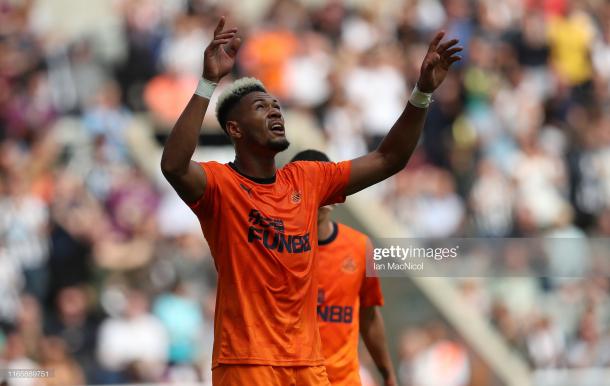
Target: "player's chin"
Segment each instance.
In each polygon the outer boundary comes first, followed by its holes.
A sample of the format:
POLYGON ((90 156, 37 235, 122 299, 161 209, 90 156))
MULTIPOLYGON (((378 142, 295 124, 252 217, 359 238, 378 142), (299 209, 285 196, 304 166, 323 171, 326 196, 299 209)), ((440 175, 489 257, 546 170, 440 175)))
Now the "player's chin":
POLYGON ((280 137, 278 138, 274 138, 270 139, 268 143, 268 147, 272 150, 280 152, 286 150, 289 146, 290 144, 288 140, 284 137, 280 137))

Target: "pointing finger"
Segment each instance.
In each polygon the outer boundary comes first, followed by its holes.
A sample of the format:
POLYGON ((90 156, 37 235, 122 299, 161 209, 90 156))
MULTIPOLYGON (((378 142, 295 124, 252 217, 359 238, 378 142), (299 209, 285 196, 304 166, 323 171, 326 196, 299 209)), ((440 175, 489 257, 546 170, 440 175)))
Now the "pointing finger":
POLYGON ((445 33, 444 31, 439 31, 435 36, 431 42, 429 46, 429 52, 431 51, 435 51, 439 43, 442 39, 444 37, 445 33))
POLYGON ((214 36, 220 34, 225 24, 226 18, 225 20, 225 16, 222 16, 219 21, 214 31, 214 36))

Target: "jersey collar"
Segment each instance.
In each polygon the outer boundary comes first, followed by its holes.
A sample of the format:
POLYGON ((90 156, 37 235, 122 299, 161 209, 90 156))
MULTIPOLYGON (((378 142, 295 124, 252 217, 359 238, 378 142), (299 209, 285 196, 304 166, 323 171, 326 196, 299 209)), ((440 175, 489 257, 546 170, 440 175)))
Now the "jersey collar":
POLYGON ((338 234, 338 226, 336 222, 332 222, 333 230, 330 236, 327 238, 323 240, 318 240, 318 245, 321 246, 327 245, 334 241, 337 238, 338 234))
POLYGON ((243 173, 237 169, 233 162, 229 162, 228 165, 236 172, 242 176, 256 183, 261 184, 271 184, 275 182, 276 181, 276 177, 275 173, 272 177, 264 178, 252 177, 247 175, 243 173))

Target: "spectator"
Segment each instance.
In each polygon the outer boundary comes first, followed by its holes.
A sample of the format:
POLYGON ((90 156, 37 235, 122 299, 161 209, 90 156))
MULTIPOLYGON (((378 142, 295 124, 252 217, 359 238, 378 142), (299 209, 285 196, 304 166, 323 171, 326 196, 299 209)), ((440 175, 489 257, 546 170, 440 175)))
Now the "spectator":
POLYGON ((91 138, 97 142, 102 144, 105 158, 112 162, 125 161, 129 160, 129 153, 127 147, 127 131, 132 121, 131 113, 125 107, 121 105, 120 92, 118 85, 112 82, 108 82, 100 87, 95 96, 93 103, 85 109, 83 116, 83 124, 91 138))
POLYGON ((23 270, 26 281, 26 290, 41 300, 46 297, 48 274, 46 268, 46 264, 48 257, 48 226, 49 218, 48 209, 43 201, 29 192, 30 186, 25 176, 14 171, 8 178, 6 184, 7 195, 0 199, 0 232, 3 236, 6 253, 23 270))
POLYGON ((541 316, 533 325, 527 339, 528 353, 536 368, 556 368, 563 365, 563 354, 565 351, 565 341, 560 330, 558 328, 548 316, 541 316))
POLYGON ((42 385, 47 386, 75 386, 85 384, 85 378, 83 373, 76 361, 70 357, 65 342, 60 338, 52 336, 46 336, 41 342, 41 364, 46 369, 52 369, 54 375, 43 379, 42 385))
POLYGON ((579 325, 575 343, 568 352, 567 359, 570 366, 579 368, 586 367, 606 367, 610 362, 610 342, 609 338, 603 335, 595 308, 589 307, 582 317, 579 325))
MULTIPOLYGON (((0 358, 0 362, 3 368, 9 369, 38 370, 40 365, 27 356, 26 348, 22 337, 18 333, 14 332, 7 336, 4 349, 3 354, 0 358)), ((20 378, 11 380, 11 385, 15 384, 17 386, 32 386, 36 385, 36 379, 32 378, 20 378)), ((1 377, 5 377, 4 373, 1 377)))
POLYGON ((48 343, 49 356, 59 356, 59 358, 49 360, 58 360, 69 368, 79 366, 89 383, 95 382, 98 371, 98 366, 95 356, 97 333, 99 322, 90 311, 90 299, 88 299, 87 289, 81 286, 71 286, 63 288, 58 292, 54 310, 45 327, 46 334, 53 337, 48 343), (70 356, 77 362, 73 364, 64 363, 70 356))
POLYGON ((103 321, 99 330, 97 353, 100 364, 106 369, 117 373, 130 371, 135 373, 130 376, 138 379, 152 381, 160 380, 162 375, 169 351, 169 343, 167 333, 161 322, 149 312, 148 307, 149 301, 145 293, 133 289, 128 292, 125 307, 121 316, 117 317, 112 317, 103 321))
POLYGON ((197 302, 190 298, 187 293, 184 284, 177 282, 174 287, 171 293, 163 295, 158 298, 153 306, 153 312, 157 318, 161 321, 168 332, 170 341, 168 357, 171 363, 178 364, 191 364, 195 363, 198 357, 201 344, 201 331, 203 327, 203 322, 200 308, 197 302))

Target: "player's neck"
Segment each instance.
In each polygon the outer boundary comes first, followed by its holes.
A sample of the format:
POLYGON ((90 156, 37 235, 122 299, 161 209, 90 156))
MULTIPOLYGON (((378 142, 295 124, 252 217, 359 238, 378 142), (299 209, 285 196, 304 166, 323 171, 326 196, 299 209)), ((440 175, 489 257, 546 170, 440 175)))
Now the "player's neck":
POLYGON ((318 224, 318 240, 324 241, 330 238, 334 231, 334 227, 333 222, 329 219, 325 219, 327 220, 324 220, 318 224))
POLYGON ((245 175, 256 178, 271 178, 275 176, 276 169, 275 162, 275 157, 263 157, 255 155, 237 155, 237 153, 233 164, 237 169, 240 172, 245 175))

